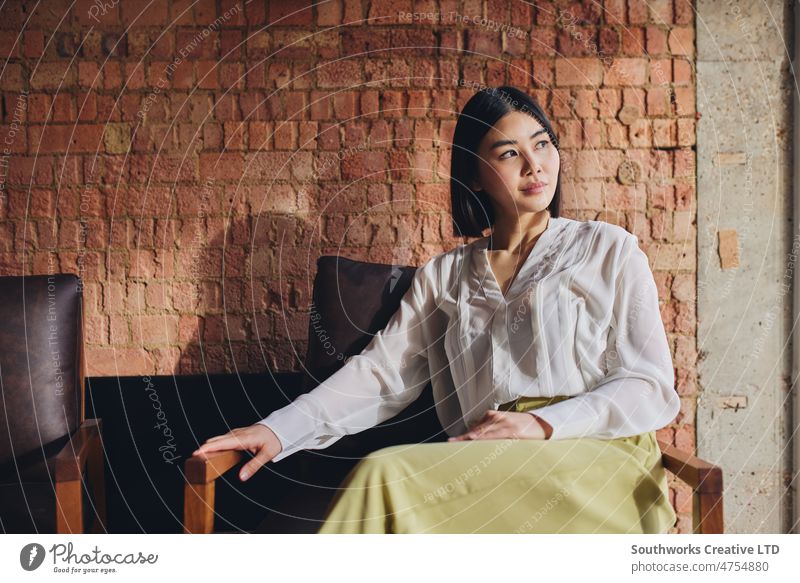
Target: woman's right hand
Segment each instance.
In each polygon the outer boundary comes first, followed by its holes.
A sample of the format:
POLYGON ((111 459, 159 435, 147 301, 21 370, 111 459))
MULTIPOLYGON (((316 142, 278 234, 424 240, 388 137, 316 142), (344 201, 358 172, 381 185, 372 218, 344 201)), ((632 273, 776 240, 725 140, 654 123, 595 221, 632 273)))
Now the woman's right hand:
POLYGON ((237 428, 225 434, 210 438, 201 446, 193 452, 193 456, 202 456, 211 452, 231 450, 245 450, 255 455, 253 458, 241 468, 239 475, 241 481, 245 481, 266 463, 282 451, 282 445, 277 436, 271 429, 262 424, 255 424, 247 427, 237 428))

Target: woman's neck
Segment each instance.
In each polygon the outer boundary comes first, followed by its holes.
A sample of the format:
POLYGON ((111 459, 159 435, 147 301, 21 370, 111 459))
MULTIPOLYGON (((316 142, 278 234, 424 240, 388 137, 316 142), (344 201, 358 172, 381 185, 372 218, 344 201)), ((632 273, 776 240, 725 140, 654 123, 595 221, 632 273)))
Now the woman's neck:
POLYGON ((528 216, 516 217, 509 221, 498 217, 489 237, 489 251, 505 251, 516 255, 525 250, 529 250, 543 232, 547 229, 550 218, 549 209, 536 213, 532 213, 528 216))

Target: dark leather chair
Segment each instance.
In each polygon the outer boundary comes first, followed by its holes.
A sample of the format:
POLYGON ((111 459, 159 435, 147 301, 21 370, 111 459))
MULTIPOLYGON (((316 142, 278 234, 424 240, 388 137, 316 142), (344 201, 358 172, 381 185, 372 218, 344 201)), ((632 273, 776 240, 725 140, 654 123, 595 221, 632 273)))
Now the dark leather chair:
MULTIPOLYGON (((308 392, 339 369, 345 361, 331 346, 347 357, 361 352, 376 332, 384 328, 399 306, 402 297, 409 287, 416 268, 356 261, 334 256, 323 256, 318 260, 313 292, 307 354, 302 372, 296 373, 302 392, 308 392)), ((430 382, 420 397, 398 416, 386 422, 393 427, 381 440, 372 429, 345 437, 323 450, 329 456, 307 455, 308 467, 304 474, 315 478, 308 480, 312 487, 299 481, 287 500, 283 500, 282 511, 272 516, 259 528, 259 532, 316 532, 335 492, 323 474, 323 464, 334 458, 356 459, 383 447, 396 444, 447 440, 434 412, 430 382), (312 508, 313 518, 299 518, 304 512, 303 508, 312 508), (319 466, 315 472, 311 464, 319 466)), ((694 531, 698 533, 722 533, 722 473, 720 468, 664 442, 659 442, 665 467, 693 488, 694 531)), ((191 456, 185 463, 184 533, 213 533, 215 480, 248 458, 240 451, 211 453, 206 459, 191 456)), ((342 472, 333 473, 332 481, 337 482, 343 477, 342 472)), ((308 452, 298 452, 293 456, 302 456, 308 452)))
POLYGON ((69 274, 0 277, 0 453, 0 529, 6 533, 83 533, 87 524, 93 532, 104 532, 106 520, 103 460, 100 419, 84 419, 84 378, 82 292, 79 277, 69 274))

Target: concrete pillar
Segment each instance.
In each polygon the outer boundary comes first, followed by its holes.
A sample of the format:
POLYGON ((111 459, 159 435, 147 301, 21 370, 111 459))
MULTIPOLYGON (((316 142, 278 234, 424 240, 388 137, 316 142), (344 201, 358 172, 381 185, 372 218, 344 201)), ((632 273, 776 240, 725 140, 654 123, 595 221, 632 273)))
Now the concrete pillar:
POLYGON ((792 79, 790 74, 793 22, 792 3, 779 0, 731 1, 701 0, 697 2, 697 109, 701 115, 697 130, 698 241, 697 290, 699 396, 697 406, 697 455, 718 462, 725 470, 725 520, 727 533, 780 533, 791 528, 791 498, 787 487, 791 476, 790 385, 791 363, 792 245, 792 79))

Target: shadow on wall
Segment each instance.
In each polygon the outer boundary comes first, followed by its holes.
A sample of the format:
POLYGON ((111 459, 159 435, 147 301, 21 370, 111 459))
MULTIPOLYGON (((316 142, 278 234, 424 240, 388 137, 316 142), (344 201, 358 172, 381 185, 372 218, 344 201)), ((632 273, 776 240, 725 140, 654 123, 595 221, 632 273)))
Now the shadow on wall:
POLYGON ((306 307, 309 301, 312 273, 311 266, 304 263, 309 247, 296 244, 309 227, 298 217, 283 215, 268 215, 263 217, 233 216, 226 220, 200 218, 183 222, 182 231, 190 230, 192 243, 180 251, 173 291, 178 320, 178 337, 181 348, 174 374, 223 373, 250 373, 298 370, 305 354, 308 319, 306 307), (212 237, 205 239, 203 234, 212 231, 211 222, 215 226, 212 237))
POLYGON ((334 255, 394 265, 410 265, 441 250, 441 246, 426 245, 423 238, 438 239, 442 214, 411 215, 411 198, 395 196, 389 184, 352 182, 343 188, 321 184, 294 189, 287 187, 291 194, 272 186, 258 187, 226 185, 206 188, 198 197, 195 188, 191 204, 178 203, 180 214, 194 213, 182 220, 177 239, 178 251, 172 292, 177 319, 174 325, 181 348, 171 357, 176 366, 159 372, 180 374, 282 371, 300 371, 307 347, 311 292, 319 256, 334 255), (225 218, 214 216, 217 209, 225 218))

